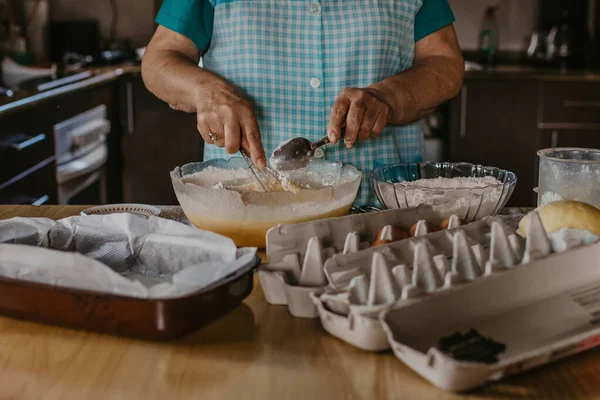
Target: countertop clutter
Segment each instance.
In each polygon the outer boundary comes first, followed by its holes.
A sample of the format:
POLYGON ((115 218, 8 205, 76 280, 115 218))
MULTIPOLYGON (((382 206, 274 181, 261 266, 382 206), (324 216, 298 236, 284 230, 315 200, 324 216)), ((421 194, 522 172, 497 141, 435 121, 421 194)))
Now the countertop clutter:
MULTIPOLYGON (((373 399, 378 398, 435 399, 580 398, 600 398, 600 387, 597 383, 597 367, 600 363, 600 349, 595 349, 501 381, 474 392, 459 395, 437 389, 409 369, 389 352, 380 354, 361 351, 324 333, 317 320, 307 320, 289 317, 287 307, 267 306, 259 281, 255 278, 256 288, 243 304, 221 319, 178 341, 165 343, 148 342, 58 328, 6 318, 0 318, 0 336, 3 342, 0 352, 1 379, 11 385, 0 385, 0 398, 39 399, 174 398, 288 398, 373 399)), ((0 206, 0 220, 17 216, 59 219, 78 214, 85 206, 0 206)), ((179 206, 162 208, 161 216, 183 222, 187 222, 179 206)), ((527 209, 506 209, 501 217, 513 227, 527 209)))

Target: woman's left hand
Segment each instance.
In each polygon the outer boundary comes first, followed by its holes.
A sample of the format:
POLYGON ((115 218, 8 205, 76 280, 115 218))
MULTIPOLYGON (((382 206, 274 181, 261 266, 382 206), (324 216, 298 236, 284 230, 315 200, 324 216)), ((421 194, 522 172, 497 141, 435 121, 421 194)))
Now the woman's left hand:
POLYGON ((327 131, 330 142, 334 144, 339 140, 342 135, 342 130, 345 126, 344 142, 347 148, 353 148, 357 140, 364 140, 377 137, 382 133, 389 119, 392 109, 385 97, 383 93, 376 89, 370 88, 346 88, 341 91, 333 106, 327 131))

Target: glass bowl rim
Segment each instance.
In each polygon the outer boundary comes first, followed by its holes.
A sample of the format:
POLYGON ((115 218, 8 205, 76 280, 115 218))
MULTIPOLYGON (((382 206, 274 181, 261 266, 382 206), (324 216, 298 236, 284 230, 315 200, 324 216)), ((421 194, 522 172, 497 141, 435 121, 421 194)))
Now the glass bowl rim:
POLYGON ((600 149, 589 148, 577 147, 557 147, 555 148, 550 148, 542 149, 537 152, 538 157, 547 160, 564 163, 589 164, 600 164, 600 160, 585 160, 565 159, 553 157, 546 154, 554 151, 581 151, 594 152, 600 154, 600 149))
MULTIPOLYGON (((227 164, 241 162, 247 167, 243 158, 238 156, 234 156, 226 159, 222 158, 214 159, 203 161, 199 161, 187 163, 180 166, 175 167, 172 172, 177 179, 182 179, 186 176, 189 176, 189 174, 183 174, 184 167, 185 168, 193 165, 206 164, 213 162, 224 162, 227 164)), ((352 172, 356 174, 356 178, 341 183, 335 186, 349 185, 354 183, 358 180, 362 180, 364 176, 363 172, 357 168, 350 164, 342 164, 342 169, 348 169, 352 172)), ((336 161, 326 160, 314 160, 317 162, 326 162, 332 164, 338 163, 336 161)), ((199 187, 201 187, 192 183, 188 183, 199 187)), ((233 169, 238 169, 237 167, 233 169)))
MULTIPOLYGON (((370 178, 378 183, 394 186, 397 184, 401 184, 402 182, 394 183, 377 179, 374 174, 381 170, 380 169, 400 166, 417 165, 421 167, 425 165, 437 165, 442 164, 454 166, 479 167, 486 169, 495 169, 507 173, 508 177, 507 181, 496 184, 490 184, 481 186, 448 188, 436 187, 426 187, 417 185, 405 186, 404 189, 417 189, 425 191, 443 191, 448 192, 470 190, 476 189, 481 190, 510 186, 516 184, 517 180, 516 174, 508 170, 496 167, 469 163, 465 162, 418 162, 416 163, 400 163, 387 165, 375 168, 370 173, 370 178)), ((414 181, 406 181, 409 182, 416 182, 414 181)))

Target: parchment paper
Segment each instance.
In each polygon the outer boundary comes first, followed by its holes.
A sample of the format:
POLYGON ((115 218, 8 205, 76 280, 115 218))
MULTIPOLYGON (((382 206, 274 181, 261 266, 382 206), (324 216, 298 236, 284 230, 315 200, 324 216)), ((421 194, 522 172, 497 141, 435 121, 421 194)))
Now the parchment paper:
POLYGON ((229 238, 172 221, 156 217, 147 218, 129 214, 112 214, 100 216, 84 216, 72 217, 57 221, 43 218, 15 218, 0 222, 0 276, 66 287, 144 298, 168 298, 184 296, 202 289, 254 262, 256 248, 238 249, 229 238))

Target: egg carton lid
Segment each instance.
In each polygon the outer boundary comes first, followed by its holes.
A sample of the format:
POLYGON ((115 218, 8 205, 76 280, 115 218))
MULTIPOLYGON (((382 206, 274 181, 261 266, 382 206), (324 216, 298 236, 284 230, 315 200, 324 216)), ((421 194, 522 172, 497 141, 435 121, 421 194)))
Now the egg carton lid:
POLYGON ((530 260, 504 273, 486 276, 472 283, 402 303, 381 312, 379 319, 394 353, 402 362, 436 386, 451 391, 463 391, 473 389, 484 384, 600 345, 600 270, 597 265, 600 254, 600 242, 595 242, 530 260))

